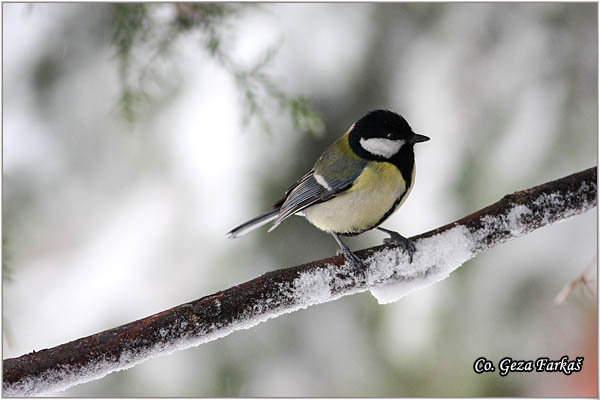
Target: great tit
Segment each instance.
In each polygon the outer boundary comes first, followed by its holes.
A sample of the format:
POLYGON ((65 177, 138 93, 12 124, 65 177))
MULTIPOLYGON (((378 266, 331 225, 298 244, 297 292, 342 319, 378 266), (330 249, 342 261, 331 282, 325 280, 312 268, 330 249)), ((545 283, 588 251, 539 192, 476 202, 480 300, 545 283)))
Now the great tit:
POLYGON ((385 110, 373 110, 352 125, 348 131, 325 150, 311 169, 286 191, 282 199, 275 203, 272 210, 240 225, 226 234, 228 238, 238 238, 272 221, 271 231, 291 215, 303 216, 316 227, 332 235, 346 259, 359 269, 362 265, 359 260, 341 240, 339 236, 353 236, 375 228, 391 236, 383 241, 402 245, 412 263, 412 255, 416 250, 412 242, 398 233, 378 227, 404 203, 414 184, 415 174, 414 144, 430 140, 427 136, 414 133, 405 119, 396 113, 385 110))

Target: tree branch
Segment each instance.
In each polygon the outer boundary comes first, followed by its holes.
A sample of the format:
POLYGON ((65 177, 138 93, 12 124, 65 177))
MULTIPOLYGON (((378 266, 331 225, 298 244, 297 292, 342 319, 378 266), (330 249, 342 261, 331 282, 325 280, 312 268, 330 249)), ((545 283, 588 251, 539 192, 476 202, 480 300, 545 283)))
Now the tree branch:
POLYGON ((363 260, 366 267, 364 271, 354 270, 339 256, 269 272, 253 280, 139 320, 49 349, 31 353, 3 361, 3 396, 24 396, 66 389, 76 384, 100 378, 111 372, 129 368, 150 358, 205 343, 225 336, 238 329, 247 329, 271 318, 348 295, 369 290, 382 302, 393 301, 413 290, 427 286, 443 279, 466 261, 489 248, 549 224, 584 212, 596 206, 597 187, 597 167, 589 169, 533 188, 508 195, 492 205, 452 223, 414 237, 417 250, 412 264, 408 263, 406 255, 395 246, 379 246, 356 252, 357 256, 363 260))

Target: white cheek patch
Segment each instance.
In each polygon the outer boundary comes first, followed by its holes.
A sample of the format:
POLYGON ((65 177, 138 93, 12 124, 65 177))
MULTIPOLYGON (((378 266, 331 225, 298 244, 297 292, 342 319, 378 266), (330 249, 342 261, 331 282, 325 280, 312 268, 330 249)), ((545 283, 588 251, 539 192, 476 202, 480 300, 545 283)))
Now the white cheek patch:
POLYGON ((368 139, 360 138, 360 144, 363 149, 372 154, 384 157, 385 158, 390 158, 397 153, 400 149, 406 142, 403 140, 394 140, 382 138, 372 138, 368 139))

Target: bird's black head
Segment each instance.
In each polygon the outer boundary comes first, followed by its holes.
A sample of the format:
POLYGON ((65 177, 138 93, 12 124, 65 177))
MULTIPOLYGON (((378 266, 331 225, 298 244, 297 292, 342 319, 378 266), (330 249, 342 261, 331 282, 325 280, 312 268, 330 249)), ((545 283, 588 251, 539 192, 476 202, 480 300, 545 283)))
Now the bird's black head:
POLYGON ((393 161, 404 153, 410 153, 410 158, 414 157, 413 154, 413 144, 429 140, 427 136, 415 134, 406 120, 401 116, 391 111, 383 110, 376 110, 368 113, 354 124, 350 132, 349 142, 354 152, 360 156, 369 159, 389 161, 393 161))

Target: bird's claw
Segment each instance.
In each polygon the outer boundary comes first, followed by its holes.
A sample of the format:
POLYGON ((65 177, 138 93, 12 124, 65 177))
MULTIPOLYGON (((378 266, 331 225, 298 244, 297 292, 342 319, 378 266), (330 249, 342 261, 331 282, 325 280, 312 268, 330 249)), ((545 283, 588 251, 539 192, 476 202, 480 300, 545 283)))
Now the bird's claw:
POLYGON ((354 253, 347 249, 343 249, 342 252, 346 260, 350 262, 356 269, 361 270, 364 268, 362 262, 358 259, 354 253))
POLYGON ((345 259, 350 262, 355 269, 360 270, 364 269, 362 262, 352 252, 341 240, 337 234, 333 233, 331 234, 337 242, 339 247, 336 253, 338 255, 344 255, 345 259))
POLYGON ((413 255, 416 251, 416 248, 414 244, 411 240, 404 237, 396 232, 391 232, 391 231, 387 233, 391 236, 383 240, 383 243, 387 245, 391 244, 401 246, 408 254, 409 258, 409 262, 412 263, 413 259, 413 255))

